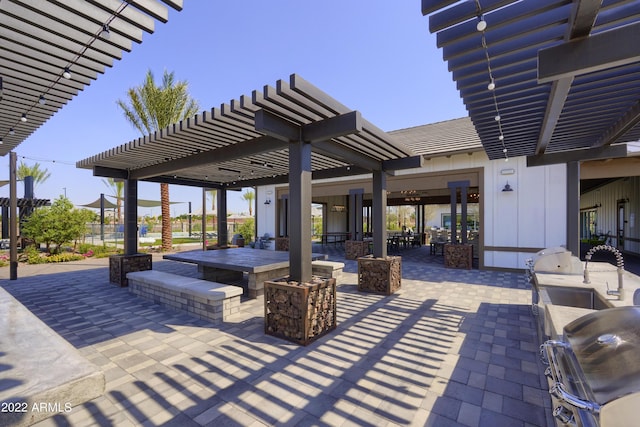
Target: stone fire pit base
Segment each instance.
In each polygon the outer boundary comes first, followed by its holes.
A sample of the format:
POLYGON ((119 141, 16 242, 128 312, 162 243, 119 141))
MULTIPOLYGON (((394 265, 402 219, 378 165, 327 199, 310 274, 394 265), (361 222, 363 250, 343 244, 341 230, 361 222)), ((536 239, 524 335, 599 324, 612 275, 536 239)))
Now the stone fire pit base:
POLYGON ((336 279, 330 278, 314 277, 310 283, 302 283, 290 281, 288 277, 264 282, 265 334, 275 336, 299 344, 306 346, 328 332, 336 328, 336 279))

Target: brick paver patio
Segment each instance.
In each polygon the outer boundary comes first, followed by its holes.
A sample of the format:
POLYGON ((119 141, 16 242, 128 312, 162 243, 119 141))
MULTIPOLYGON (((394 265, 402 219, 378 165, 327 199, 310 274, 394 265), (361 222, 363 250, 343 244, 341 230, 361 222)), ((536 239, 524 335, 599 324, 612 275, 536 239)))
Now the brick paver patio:
MULTIPOLYGON (((453 426, 546 426, 550 405, 538 358, 534 320, 530 310, 531 295, 520 274, 488 271, 445 269, 422 251, 414 251, 403 258, 402 290, 389 297, 356 292, 356 261, 345 261, 339 249, 325 249, 333 252, 330 259, 345 262, 346 268, 338 288, 338 328, 306 348, 263 334, 263 299, 243 301, 241 313, 225 324, 215 325, 167 309, 138 298, 108 282, 107 259, 43 266, 20 266, 18 281, 8 281, 8 268, 0 269, 1 285, 104 372, 107 380, 105 395, 43 421, 38 426, 141 425, 175 425, 250 426, 273 425, 387 426, 404 425, 453 426)), ((197 277, 196 267, 154 257, 154 269, 197 277)))

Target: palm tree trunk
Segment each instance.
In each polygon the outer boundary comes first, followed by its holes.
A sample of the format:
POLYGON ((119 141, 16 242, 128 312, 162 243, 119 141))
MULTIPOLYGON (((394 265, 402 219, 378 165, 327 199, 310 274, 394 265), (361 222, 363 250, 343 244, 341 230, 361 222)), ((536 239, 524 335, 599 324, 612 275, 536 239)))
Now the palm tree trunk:
POLYGON ((161 204, 162 226, 161 236, 162 238, 162 248, 165 252, 171 250, 172 246, 172 240, 171 219, 170 214, 169 191, 169 186, 165 183, 161 183, 161 204))

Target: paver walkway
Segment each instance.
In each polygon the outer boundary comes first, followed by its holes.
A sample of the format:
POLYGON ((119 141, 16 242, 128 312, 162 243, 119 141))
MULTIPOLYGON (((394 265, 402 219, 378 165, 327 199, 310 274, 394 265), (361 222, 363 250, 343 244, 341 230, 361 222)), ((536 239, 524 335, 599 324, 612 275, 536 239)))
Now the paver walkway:
MULTIPOLYGON (((537 340, 530 308, 530 294, 520 274, 472 270, 451 270, 419 260, 403 259, 402 290, 389 297, 356 292, 356 261, 345 261, 338 253, 332 259, 346 262, 346 269, 338 288, 338 329, 305 348, 264 334, 262 299, 242 302, 242 312, 224 325, 215 325, 166 309, 136 297, 108 282, 107 259, 41 266, 20 266, 18 281, 8 281, 8 268, 0 269, 1 285, 90 360, 104 370, 107 382, 104 396, 42 421, 38 426, 131 425, 175 425, 250 426, 273 425, 389 426, 400 425, 458 426, 546 426, 550 405, 537 354, 537 340)), ((196 267, 154 258, 153 269, 197 276, 196 267)))

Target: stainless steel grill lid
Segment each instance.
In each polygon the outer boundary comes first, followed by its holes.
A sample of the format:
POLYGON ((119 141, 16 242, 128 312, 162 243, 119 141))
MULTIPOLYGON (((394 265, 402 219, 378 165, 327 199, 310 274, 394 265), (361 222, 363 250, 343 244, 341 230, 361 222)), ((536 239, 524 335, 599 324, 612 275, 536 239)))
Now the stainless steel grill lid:
POLYGON ((629 306, 603 310, 592 313, 575 320, 564 328, 564 338, 570 345, 596 402, 603 405, 622 396, 640 391, 640 306, 629 306))

